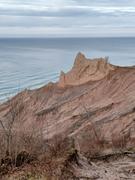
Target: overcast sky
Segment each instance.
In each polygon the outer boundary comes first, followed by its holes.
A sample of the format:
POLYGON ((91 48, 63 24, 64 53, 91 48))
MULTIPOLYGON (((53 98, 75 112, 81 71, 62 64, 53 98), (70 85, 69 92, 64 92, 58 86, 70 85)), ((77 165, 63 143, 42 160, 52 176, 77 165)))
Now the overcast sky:
POLYGON ((0 0, 0 37, 74 37, 112 36, 135 36, 135 0, 0 0))

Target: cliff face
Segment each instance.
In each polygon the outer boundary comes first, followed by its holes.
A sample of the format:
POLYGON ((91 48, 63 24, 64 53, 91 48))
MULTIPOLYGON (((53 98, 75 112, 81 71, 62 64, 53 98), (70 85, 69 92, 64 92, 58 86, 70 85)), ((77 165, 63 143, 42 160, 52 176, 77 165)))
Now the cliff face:
POLYGON ((56 141, 56 137, 67 138, 73 140, 75 149, 79 152, 79 156, 74 154, 68 159, 70 167, 66 165, 65 171, 72 169, 73 174, 81 179, 83 177, 107 179, 120 179, 123 172, 123 178, 130 178, 134 179, 133 173, 127 174, 127 172, 123 171, 124 168, 129 169, 130 172, 134 171, 134 161, 130 162, 130 160, 125 158, 115 162, 107 164, 94 165, 87 162, 89 161, 80 155, 87 157, 93 153, 98 153, 102 150, 105 154, 109 151, 110 152, 114 148, 119 148, 123 150, 126 146, 134 149, 135 141, 135 67, 119 67, 109 64, 106 59, 101 58, 92 60, 85 58, 85 56, 79 53, 76 58, 72 69, 67 73, 61 73, 60 80, 56 83, 51 83, 39 89, 30 91, 31 90, 26 90, 16 96, 9 101, 1 105, 0 106, 0 121, 2 121, 5 128, 9 120, 12 124, 12 118, 14 118, 14 127, 19 135, 20 132, 32 132, 37 135, 42 134, 42 138, 48 142, 56 141))
POLYGON ((9 101, 0 106, 0 116, 3 121, 8 117, 11 108, 10 103, 18 100, 22 106, 19 111, 19 122, 21 122, 21 126, 16 123, 16 128, 27 129, 34 128, 37 132, 42 130, 44 139, 50 139, 58 135, 74 138, 81 152, 88 153, 91 140, 91 133, 96 130, 99 134, 102 134, 107 142, 111 142, 113 137, 123 135, 130 133, 131 143, 132 143, 135 137, 135 120, 135 67, 117 67, 110 64, 104 59, 100 58, 100 59, 89 60, 79 53, 76 58, 73 68, 66 74, 62 73, 59 82, 55 83, 51 83, 39 89, 30 91, 26 90, 9 101))
POLYGON ((59 83, 58 83, 60 87, 63 87, 69 85, 80 85, 86 83, 90 81, 95 81, 100 80, 109 74, 111 71, 115 70, 115 66, 112 65, 108 63, 107 59, 105 58, 89 59, 86 58, 83 54, 79 53, 77 55, 72 69, 67 73, 61 72, 59 83))

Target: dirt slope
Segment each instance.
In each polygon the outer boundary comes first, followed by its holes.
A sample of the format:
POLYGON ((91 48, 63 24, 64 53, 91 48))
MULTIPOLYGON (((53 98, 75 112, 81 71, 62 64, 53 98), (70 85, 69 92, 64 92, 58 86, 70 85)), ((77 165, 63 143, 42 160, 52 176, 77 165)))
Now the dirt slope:
MULTIPOLYGON (((134 137, 135 102, 135 67, 119 67, 111 65, 104 60, 88 60, 84 58, 84 56, 79 54, 76 58, 74 66, 70 72, 66 74, 72 82, 71 85, 65 83, 63 88, 60 86, 61 82, 61 77, 59 83, 50 83, 43 87, 39 89, 30 91, 31 90, 26 90, 15 97, 10 101, 15 101, 20 100, 20 104, 22 103, 23 107, 20 111, 20 115, 19 118, 22 123, 22 126, 25 126, 29 128, 32 124, 37 123, 37 132, 39 127, 41 123, 44 134, 44 138, 50 138, 57 134, 62 133, 67 136, 81 136, 85 132, 87 136, 86 130, 91 126, 91 122, 95 123, 98 127, 99 124, 108 140, 110 139, 112 134, 121 133, 128 131, 130 131, 132 137, 134 137), (75 73, 76 66, 80 66, 80 67, 84 65, 83 70, 87 64, 90 64, 89 71, 90 71, 89 76, 87 73, 87 77, 79 86, 77 80, 73 86, 73 80, 70 76, 75 73), (91 80, 91 72, 93 72, 93 68, 98 69, 95 74, 98 78, 91 80), (80 65, 75 65, 79 63, 80 61, 80 65), (83 63, 84 60, 87 63, 83 63), (104 74, 103 76, 100 74, 104 74)), ((10 103, 6 102, 0 106, 0 117, 4 119, 7 115, 10 108, 10 103)), ((83 78, 83 73, 85 77, 85 72, 81 73, 81 78, 83 78)), ((76 78, 79 78, 77 73, 76 78)))
POLYGON ((19 112, 19 122, 22 122, 20 127, 20 123, 16 123, 16 128, 28 130, 32 128, 36 129, 36 133, 42 132, 45 140, 54 139, 57 135, 64 137, 74 138, 76 148, 81 155, 88 156, 90 149, 92 140, 95 135, 100 137, 99 141, 104 140, 106 143, 106 147, 103 151, 109 151, 113 141, 122 137, 127 137, 124 140, 128 147, 133 147, 135 143, 134 138, 135 140, 135 67, 118 67, 110 64, 103 58, 96 59, 92 60, 85 58, 85 56, 79 53, 76 58, 73 68, 67 74, 63 73, 61 74, 60 79, 57 83, 50 83, 40 89, 29 91, 31 90, 26 90, 15 97, 10 101, 5 103, 0 106, 0 118, 4 121, 9 114, 11 106, 10 107, 11 102, 19 101, 21 105, 19 112))

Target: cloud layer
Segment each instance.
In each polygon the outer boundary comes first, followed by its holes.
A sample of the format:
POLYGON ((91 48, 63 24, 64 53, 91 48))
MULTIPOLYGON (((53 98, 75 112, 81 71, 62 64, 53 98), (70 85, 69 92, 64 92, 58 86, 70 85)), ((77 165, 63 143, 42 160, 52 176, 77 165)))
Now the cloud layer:
POLYGON ((85 36, 83 37, 90 36, 135 36, 135 0, 131 0, 129 3, 129 0, 113 0, 115 1, 107 0, 95 0, 94 2, 90 2, 90 0, 43 0, 27 0, 26 2, 23 0, 0 0, 0 37, 47 37, 52 37, 85 36))

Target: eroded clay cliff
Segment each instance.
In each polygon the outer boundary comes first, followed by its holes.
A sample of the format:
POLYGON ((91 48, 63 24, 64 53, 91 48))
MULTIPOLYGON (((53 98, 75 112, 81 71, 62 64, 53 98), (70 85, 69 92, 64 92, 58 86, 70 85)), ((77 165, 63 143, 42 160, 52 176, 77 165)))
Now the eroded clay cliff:
POLYGON ((97 143, 104 141, 104 152, 112 151, 112 146, 114 142, 117 147, 118 142, 122 140, 122 144, 118 144, 122 147, 126 145, 129 147, 134 147, 135 141, 135 67, 118 67, 110 64, 106 59, 102 58, 90 60, 86 58, 83 54, 79 53, 76 58, 72 69, 67 73, 62 73, 58 82, 49 84, 39 89, 30 91, 31 90, 26 90, 7 102, 0 106, 0 118, 4 121, 9 115, 11 107, 10 103, 19 99, 21 103, 19 110, 19 117, 17 120, 16 127, 21 130, 27 130, 34 129, 36 134, 42 131, 44 139, 49 141, 57 136, 74 139, 74 146, 81 155, 88 157, 91 152, 93 138, 96 138, 97 143))
POLYGON ((114 66, 110 64, 109 63, 107 58, 88 59, 81 53, 78 53, 75 59, 74 65, 73 66, 71 70, 67 73, 61 72, 59 83, 59 86, 63 87, 67 85, 80 85, 88 82, 89 81, 96 81, 101 79, 108 75, 111 71, 115 70, 115 66, 114 66))

